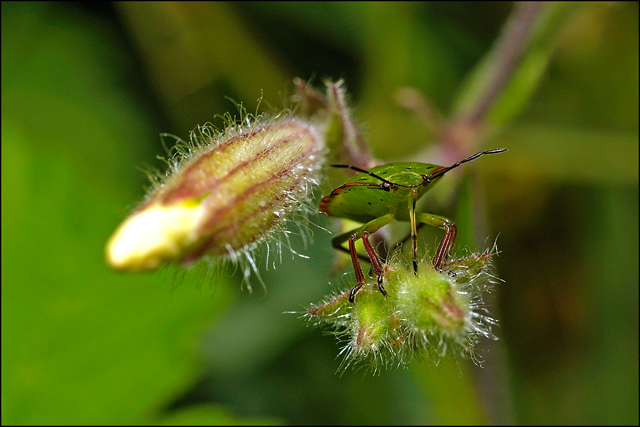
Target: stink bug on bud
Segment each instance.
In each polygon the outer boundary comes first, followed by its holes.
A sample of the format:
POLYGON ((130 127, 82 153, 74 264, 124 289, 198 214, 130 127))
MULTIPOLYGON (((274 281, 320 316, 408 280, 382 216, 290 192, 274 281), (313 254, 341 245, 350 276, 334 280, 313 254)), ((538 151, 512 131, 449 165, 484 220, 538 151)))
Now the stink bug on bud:
POLYGON ((456 227, 453 221, 440 216, 416 211, 416 203, 436 181, 449 171, 480 156, 508 151, 504 148, 484 151, 475 154, 448 167, 414 162, 393 163, 382 165, 366 170, 354 166, 338 164, 331 167, 352 169, 358 173, 321 200, 320 210, 327 215, 363 223, 361 227, 337 236, 332 240, 332 245, 337 249, 350 252, 358 284, 350 292, 349 301, 355 304, 355 296, 366 282, 355 246, 357 240, 362 239, 364 246, 377 278, 377 285, 383 295, 387 294, 383 284, 383 265, 368 236, 394 220, 411 222, 412 256, 414 272, 417 272, 417 222, 434 226, 445 230, 445 235, 438 247, 432 262, 433 266, 438 269, 451 253, 456 233, 456 227), (349 244, 348 250, 341 245, 348 240, 349 244))

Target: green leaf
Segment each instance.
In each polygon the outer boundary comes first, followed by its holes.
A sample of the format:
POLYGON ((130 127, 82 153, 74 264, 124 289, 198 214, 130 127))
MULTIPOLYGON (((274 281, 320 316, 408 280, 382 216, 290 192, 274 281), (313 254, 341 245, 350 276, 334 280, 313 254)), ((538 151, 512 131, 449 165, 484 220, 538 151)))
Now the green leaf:
MULTIPOLYGON (((228 286, 221 280, 214 299, 196 290, 189 276, 185 285, 172 291, 173 275, 120 275, 106 269, 103 252, 106 239, 126 213, 123 207, 134 201, 130 189, 139 187, 143 177, 127 159, 124 167, 111 159, 133 157, 139 149, 131 142, 144 141, 144 135, 153 135, 148 117, 135 107, 137 101, 113 80, 101 78, 105 68, 95 66, 94 61, 115 64, 106 59, 114 50, 109 39, 95 36, 92 27, 70 20, 58 6, 41 4, 8 11, 3 3, 2 192, 2 424, 126 424, 142 422, 189 386, 200 369, 194 346, 207 324, 229 301, 228 286), (22 41, 33 42, 28 56, 10 42, 22 41), (13 63, 13 72, 4 75, 5 63, 13 63), (29 78, 19 79, 19 69, 28 70, 29 78), (140 174, 138 183, 129 178, 140 174), (50 50, 48 45, 65 47, 50 50), (38 34, 39 44, 31 37, 38 34), (5 31, 13 36, 4 39, 5 31)), ((109 71, 117 76, 124 69, 116 67, 109 71)))
POLYGON ((236 416, 227 408, 221 405, 193 405, 186 408, 174 412, 167 416, 160 419, 158 424, 161 425, 203 426, 220 425, 283 425, 282 420, 272 418, 260 417, 250 417, 244 418, 236 416))

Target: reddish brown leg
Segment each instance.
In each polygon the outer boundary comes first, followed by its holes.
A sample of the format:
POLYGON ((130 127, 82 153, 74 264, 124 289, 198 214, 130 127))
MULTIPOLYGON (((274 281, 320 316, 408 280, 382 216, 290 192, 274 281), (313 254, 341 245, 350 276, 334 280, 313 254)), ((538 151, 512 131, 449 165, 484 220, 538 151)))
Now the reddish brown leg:
POLYGON ((349 300, 351 303, 355 303, 355 297, 357 293, 366 283, 364 274, 359 261, 355 246, 355 238, 357 235, 356 233, 349 238, 349 247, 350 253, 356 276, 357 281, 357 285, 352 289, 350 293, 349 300))
POLYGON ((366 283, 366 279, 359 261, 360 256, 357 252, 355 246, 355 242, 362 237, 367 254, 376 274, 378 277, 378 286, 383 295, 388 295, 382 284, 383 278, 383 264, 369 240, 369 236, 376 231, 393 220, 393 214, 388 214, 375 219, 365 224, 361 227, 353 231, 341 234, 332 239, 332 245, 338 249, 343 250, 342 245, 345 241, 349 240, 349 252, 356 275, 357 285, 350 291, 349 301, 355 304, 355 297, 357 293, 366 283))
POLYGON ((454 222, 446 218, 431 214, 421 213, 416 213, 416 218, 421 222, 443 229, 445 234, 437 249, 436 253, 432 260, 432 265, 436 268, 440 269, 440 265, 447 260, 452 250, 456 234, 456 227, 454 222))
POLYGON ((438 269, 442 263, 447 260, 452 250, 457 230, 455 225, 450 225, 445 227, 445 235, 439 245, 435 256, 433 260, 433 266, 438 269))
MULTIPOLYGON (((371 244, 369 238, 370 234, 365 230, 362 235, 362 240, 377 278, 377 284, 380 291, 385 297, 387 293, 383 286, 383 268, 382 263, 377 253, 371 244)), ((359 262, 358 255, 355 248, 355 242, 357 239, 357 234, 353 234, 349 240, 349 247, 352 261, 356 275, 356 277, 358 284, 351 290, 349 300, 351 303, 355 303, 355 297, 357 293, 366 283, 365 277, 363 271, 359 262)))
POLYGON ((382 284, 383 280, 383 272, 382 263, 377 253, 371 244, 369 240, 369 232, 365 231, 362 238, 364 246, 368 254, 371 261, 372 266, 377 276, 377 283, 379 290, 384 296, 388 295, 382 284))

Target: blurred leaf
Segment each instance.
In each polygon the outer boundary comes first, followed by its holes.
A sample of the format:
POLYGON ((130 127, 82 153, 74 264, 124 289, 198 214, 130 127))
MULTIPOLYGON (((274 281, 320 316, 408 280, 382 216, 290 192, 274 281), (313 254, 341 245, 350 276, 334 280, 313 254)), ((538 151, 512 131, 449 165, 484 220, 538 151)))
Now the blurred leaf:
MULTIPOLYGON (((286 72, 285 58, 280 58, 246 28, 228 5, 222 2, 201 3, 183 2, 124 2, 116 4, 148 67, 149 75, 162 98, 165 108, 192 128, 197 124, 191 96, 217 83, 228 83, 238 93, 239 101, 252 107, 263 93, 267 100, 276 98, 291 79, 291 72, 286 72)), ((205 120, 212 120, 216 111, 210 111, 212 101, 198 98, 202 108, 209 109, 202 113, 205 120)), ((233 94, 226 93, 221 96, 228 96, 233 94)))
POLYGON ((528 125, 524 124, 510 129, 492 140, 495 146, 504 146, 509 148, 509 161, 495 162, 489 172, 501 175, 506 174, 535 181, 593 184, 616 184, 620 185, 637 184, 639 169, 638 161, 639 149, 638 133, 539 125, 528 125))
MULTIPOLYGON (((245 5, 260 14, 265 21, 272 22, 276 25, 285 22, 297 29, 296 35, 301 33, 314 35, 313 37, 344 48, 356 52, 361 41, 358 40, 362 32, 360 28, 362 5, 357 2, 335 2, 309 1, 302 5, 296 2, 270 2, 254 1, 245 3, 245 5)), ((322 78, 329 77, 337 78, 340 76, 318 76, 322 78)), ((306 78, 311 76, 300 76, 306 78)), ((236 7, 241 5, 235 4, 236 7)))
POLYGON ((477 425, 486 423, 486 415, 479 403, 479 396, 471 380, 470 373, 463 365, 459 365, 447 359, 439 366, 435 368, 424 363, 413 363, 412 368, 414 377, 427 395, 431 398, 431 407, 435 414, 436 424, 455 425, 477 425))
POLYGON ((218 405, 195 405, 176 411, 159 420, 159 425, 207 426, 218 425, 283 425, 282 421, 273 418, 257 417, 244 418, 235 416, 225 407, 218 405))
POLYGON ((361 99, 355 109, 355 116, 373 126, 365 127, 374 155, 383 159, 396 160, 413 155, 418 147, 423 147, 431 138, 426 130, 416 126, 415 119, 393 101, 400 86, 417 86, 428 94, 430 99, 440 100, 448 98, 450 91, 455 88, 456 77, 460 72, 458 65, 448 53, 448 47, 439 36, 421 17, 418 3, 395 3, 373 2, 362 4, 363 50, 364 60, 366 65, 361 99))
POLYGON ((207 298, 188 285, 171 292, 167 285, 158 286, 158 280, 148 275, 121 276, 106 269, 102 255, 107 237, 124 214, 122 207, 130 197, 130 182, 111 162, 100 164, 99 157, 126 156, 132 141, 118 135, 141 136, 149 126, 149 119, 139 111, 132 117, 135 101, 112 80, 93 74, 95 56, 111 50, 106 39, 92 39, 92 27, 65 19, 57 5, 38 5, 32 14, 14 14, 6 18, 3 3, 3 32, 13 32, 12 42, 20 41, 20 29, 33 30, 22 37, 41 37, 56 46, 56 40, 75 34, 58 49, 45 48, 25 57, 3 37, 3 64, 10 62, 19 69, 27 59, 33 78, 31 91, 21 92, 17 85, 29 86, 29 81, 3 79, 2 118, 2 422, 9 424, 119 424, 140 423, 191 383, 199 368, 194 350, 204 326, 229 299, 222 283, 215 299, 207 298), (32 127, 32 122, 48 121, 46 144, 41 140, 42 129, 32 127), (55 92, 74 80, 94 83, 74 86, 72 92, 55 92), (92 40, 93 56, 78 55, 86 45, 84 40, 92 40), (54 109, 55 100, 65 99, 65 108, 54 109), (129 106, 121 109, 103 106, 116 103, 129 106), (35 106, 27 115, 25 105, 35 106), (95 154, 109 147, 107 155, 95 154), (37 21, 49 15, 51 22, 37 21), (102 105, 110 114, 95 106, 102 105), (122 125, 136 125, 127 130, 122 125))

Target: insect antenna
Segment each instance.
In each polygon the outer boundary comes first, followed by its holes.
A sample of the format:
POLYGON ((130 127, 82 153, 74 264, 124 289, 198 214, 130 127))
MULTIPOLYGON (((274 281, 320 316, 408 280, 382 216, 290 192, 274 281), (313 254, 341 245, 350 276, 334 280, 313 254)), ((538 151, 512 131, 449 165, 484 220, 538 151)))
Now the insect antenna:
POLYGON ((427 176, 429 182, 443 175, 449 171, 459 166, 464 163, 471 161, 483 155, 499 153, 507 151, 506 147, 505 148, 497 149, 488 150, 481 152, 475 154, 465 159, 460 161, 449 167, 443 169, 431 175, 427 176))

